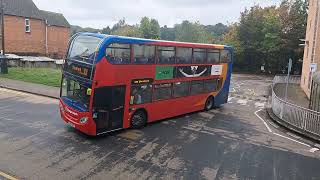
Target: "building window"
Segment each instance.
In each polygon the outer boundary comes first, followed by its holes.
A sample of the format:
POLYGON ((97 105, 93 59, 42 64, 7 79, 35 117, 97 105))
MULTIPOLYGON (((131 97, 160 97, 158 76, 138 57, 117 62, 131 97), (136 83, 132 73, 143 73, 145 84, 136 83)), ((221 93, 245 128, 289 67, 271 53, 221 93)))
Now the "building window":
POLYGON ((31 32, 30 19, 25 19, 25 32, 29 32, 27 33, 31 32))

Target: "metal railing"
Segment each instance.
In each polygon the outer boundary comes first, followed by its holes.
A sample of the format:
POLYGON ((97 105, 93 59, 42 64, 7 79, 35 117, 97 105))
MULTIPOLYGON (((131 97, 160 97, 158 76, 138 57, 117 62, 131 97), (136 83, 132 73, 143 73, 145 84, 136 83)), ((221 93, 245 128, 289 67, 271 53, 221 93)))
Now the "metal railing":
MULTIPOLYGON (((314 135, 320 136, 320 112, 318 112, 299 106, 288 102, 278 97, 274 91, 274 86, 279 83, 286 83, 287 81, 287 77, 285 76, 276 76, 273 81, 272 94, 272 103, 271 101, 272 109, 273 113, 279 118, 283 121, 299 130, 299 132, 304 134, 308 136, 307 132, 308 133, 310 133, 314 135)), ((289 78, 289 83, 294 84, 299 84, 300 82, 300 77, 298 76, 293 76, 289 78)))

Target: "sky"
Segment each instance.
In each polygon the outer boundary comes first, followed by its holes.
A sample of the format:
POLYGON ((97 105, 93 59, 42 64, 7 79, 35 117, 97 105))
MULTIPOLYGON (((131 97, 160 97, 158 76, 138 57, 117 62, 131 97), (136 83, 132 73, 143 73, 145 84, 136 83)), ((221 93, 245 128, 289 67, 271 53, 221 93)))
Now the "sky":
POLYGON ((161 26, 167 25, 172 28, 174 24, 180 23, 184 20, 194 21, 198 21, 203 24, 208 25, 213 25, 220 22, 226 24, 238 21, 241 12, 247 8, 257 4, 264 6, 275 5, 279 4, 280 0, 33 0, 39 9, 61 13, 66 17, 70 24, 85 27, 101 28, 109 26, 111 27, 122 18, 124 18, 128 24, 137 24, 141 18, 145 16, 157 19, 161 26))

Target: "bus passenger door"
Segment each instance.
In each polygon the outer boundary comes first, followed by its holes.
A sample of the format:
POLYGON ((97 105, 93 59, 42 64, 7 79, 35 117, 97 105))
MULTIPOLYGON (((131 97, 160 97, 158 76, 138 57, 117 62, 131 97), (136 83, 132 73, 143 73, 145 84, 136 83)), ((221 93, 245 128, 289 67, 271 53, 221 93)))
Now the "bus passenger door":
POLYGON ((93 116, 96 124, 97 134, 122 128, 123 126, 124 107, 125 101, 125 95, 126 87, 124 86, 114 86, 110 87, 104 87, 95 89, 94 93, 93 104, 94 115, 93 116))
POLYGON ((125 105, 125 96, 126 90, 125 86, 116 86, 112 87, 112 108, 110 114, 110 122, 111 128, 110 130, 122 128, 123 126, 124 107, 125 105))

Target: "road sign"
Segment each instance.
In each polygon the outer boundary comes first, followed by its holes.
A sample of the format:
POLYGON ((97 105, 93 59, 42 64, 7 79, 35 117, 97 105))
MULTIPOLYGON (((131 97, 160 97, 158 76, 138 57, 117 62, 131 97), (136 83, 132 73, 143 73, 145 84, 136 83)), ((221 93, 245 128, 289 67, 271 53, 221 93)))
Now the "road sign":
POLYGON ((290 57, 288 65, 288 74, 291 72, 292 68, 292 59, 290 57))
POLYGON ((311 63, 310 66, 310 72, 315 73, 317 70, 317 63, 311 63))

